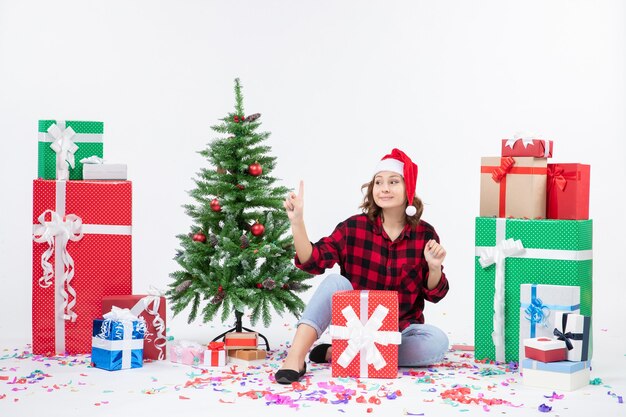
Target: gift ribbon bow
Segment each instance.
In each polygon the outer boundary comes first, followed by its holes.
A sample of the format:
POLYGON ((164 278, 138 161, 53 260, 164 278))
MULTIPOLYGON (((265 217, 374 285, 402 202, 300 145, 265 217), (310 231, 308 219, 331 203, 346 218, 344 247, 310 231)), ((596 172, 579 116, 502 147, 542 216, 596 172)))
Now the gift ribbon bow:
POLYGON ((496 268, 494 284, 495 288, 494 301, 494 312, 492 337, 495 348, 496 361, 505 361, 505 344, 504 340, 505 320, 504 310, 505 304, 505 261, 507 257, 517 255, 525 251, 521 240, 508 239, 504 239, 494 247, 490 247, 482 248, 479 254, 479 263, 483 269, 495 263, 496 268))
POLYGON ((364 325, 351 306, 346 307, 341 311, 346 320, 346 326, 333 326, 332 331, 332 337, 342 339, 348 339, 348 345, 338 359, 337 363, 341 366, 345 368, 351 363, 358 353, 361 353, 362 361, 364 357, 367 364, 372 364, 376 370, 380 370, 386 365, 386 361, 376 346, 376 343, 384 345, 401 343, 401 336, 400 332, 390 331, 379 331, 383 321, 389 312, 387 308, 382 305, 378 305, 373 313, 364 325))
POLYGON ((556 167, 548 166, 547 176, 548 180, 548 186, 551 187, 555 185, 562 191, 564 191, 566 187, 568 180, 573 181, 579 180, 576 173, 568 175, 565 172, 564 168, 560 167, 556 167))
POLYGON ((565 332, 567 326, 568 314, 563 313, 562 318, 562 331, 557 328, 554 329, 553 334, 560 340, 564 341, 566 345, 568 350, 573 350, 573 345, 571 340, 583 340, 583 334, 579 333, 565 332))
MULTIPOLYGON (((54 140, 50 146, 55 152, 57 156, 56 163, 57 172, 62 171, 67 171, 67 166, 63 164, 66 163, 73 169, 75 165, 75 158, 74 154, 78 150, 78 146, 74 143, 72 139, 77 133, 70 127, 65 128, 65 122, 58 122, 57 124, 53 124, 48 128, 48 132, 54 140)), ((67 178, 58 178, 62 180, 67 178)))
POLYGON ((225 346, 224 342, 210 342, 208 345, 208 349, 212 351, 217 351, 224 350, 225 346))
POLYGON ((508 139, 505 145, 507 147, 513 148, 515 143, 518 141, 521 141, 525 149, 528 145, 533 145, 533 136, 527 136, 520 134, 515 134, 513 139, 508 139))
MULTIPOLYGON (((33 241, 40 243, 47 243, 48 247, 41 257, 41 263, 43 271, 43 276, 39 278, 39 285, 44 288, 48 287, 52 284, 51 280, 55 275, 50 259, 55 249, 60 251, 63 264, 62 278, 58 274, 56 279, 62 279, 61 294, 63 298, 63 316, 64 320, 76 321, 77 315, 72 309, 76 303, 76 292, 70 284, 74 275, 74 261, 67 249, 67 245, 68 241, 78 241, 83 237, 82 226, 82 219, 74 214, 70 214, 63 217, 51 210, 45 210, 38 218, 39 225, 36 226, 33 235, 33 241), (51 217, 51 221, 46 221, 45 219, 48 212, 51 217), (70 302, 70 295, 72 298, 70 302)), ((57 268, 62 267, 57 264, 57 268)))
POLYGON ((534 294, 531 302, 525 310, 525 319, 531 322, 531 326, 536 323, 547 327, 547 318, 550 313, 550 309, 539 299, 534 294))
POLYGON ((503 157, 500 162, 500 166, 495 168, 492 172, 492 179, 498 184, 510 171, 515 163, 514 157, 503 157))

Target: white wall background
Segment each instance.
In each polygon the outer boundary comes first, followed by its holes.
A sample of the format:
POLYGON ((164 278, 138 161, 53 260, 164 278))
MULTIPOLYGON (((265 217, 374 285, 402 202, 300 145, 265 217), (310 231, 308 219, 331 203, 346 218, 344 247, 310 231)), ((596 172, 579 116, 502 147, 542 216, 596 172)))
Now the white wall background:
MULTIPOLYGON (((306 185, 306 218, 311 239, 317 240, 358 209, 361 184, 368 180, 375 162, 393 147, 403 148, 419 165, 418 193, 426 203, 424 218, 436 227, 448 252, 445 266, 452 288, 441 304, 427 306, 426 319, 451 332, 455 341, 473 342, 473 257, 474 223, 479 201, 479 157, 499 155, 499 140, 523 129, 556 140, 554 161, 592 164, 591 216, 594 220, 594 322, 603 329, 623 326, 623 266, 624 206, 626 116, 626 5, 620 0, 499 1, 278 1, 72 1, 0 0, 0 130, 4 142, 0 170, 0 339, 30 340, 30 316, 32 180, 37 176, 37 119, 47 118, 105 121, 105 158, 127 163, 134 186, 133 233, 134 293, 146 292, 150 285, 165 288, 175 266, 176 234, 187 231, 190 223, 182 208, 196 172, 206 163, 196 152, 215 137, 209 127, 234 107, 233 78, 242 79, 247 113, 262 112, 263 129, 272 133, 269 143, 279 163, 274 173, 292 188, 302 177, 306 185)), ((173 332, 207 338, 196 324, 188 325, 182 316, 169 323, 173 332)), ((274 321, 280 343, 282 324, 292 321, 290 317, 274 321)))

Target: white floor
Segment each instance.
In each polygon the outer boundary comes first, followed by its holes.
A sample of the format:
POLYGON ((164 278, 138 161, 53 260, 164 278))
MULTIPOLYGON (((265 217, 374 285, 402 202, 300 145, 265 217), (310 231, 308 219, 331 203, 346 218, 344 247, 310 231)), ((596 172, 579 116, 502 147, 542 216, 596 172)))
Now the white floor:
MULTIPOLYGON (((606 330, 595 333, 592 379, 598 378, 603 382, 571 392, 562 392, 523 386, 519 373, 508 370, 506 366, 478 364, 473 361, 472 352, 450 351, 445 363, 426 369, 401 369, 397 380, 333 380, 328 365, 309 365, 309 371, 298 387, 287 387, 273 383, 271 378, 285 353, 285 345, 275 346, 268 360, 250 364, 244 362, 232 363, 225 368, 204 369, 171 363, 167 361, 147 363, 140 369, 111 372, 89 367, 89 356, 54 358, 33 357, 26 349, 26 342, 5 348, 6 338, 0 350, 0 416, 134 416, 206 415, 211 412, 247 415, 256 412, 266 415, 273 413, 306 416, 358 414, 439 416, 460 413, 465 416, 497 414, 510 416, 545 415, 537 409, 542 403, 553 408, 548 415, 559 416, 626 416, 626 404, 619 403, 619 397, 626 397, 626 336, 616 336, 606 330), (461 394, 460 388, 470 389, 462 396, 480 402, 466 404, 445 399, 446 391, 461 394)), ((269 340, 289 340, 294 330, 285 324, 279 337, 273 336, 269 340)), ((459 342, 450 334, 451 342, 459 342)))

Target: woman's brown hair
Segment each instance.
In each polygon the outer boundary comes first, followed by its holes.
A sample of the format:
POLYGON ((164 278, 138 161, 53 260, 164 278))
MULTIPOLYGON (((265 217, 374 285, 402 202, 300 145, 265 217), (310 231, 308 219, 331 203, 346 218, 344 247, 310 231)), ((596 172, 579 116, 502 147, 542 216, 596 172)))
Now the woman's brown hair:
MULTIPOLYGON (((367 188, 366 194, 360 207, 370 220, 374 221, 377 216, 382 216, 382 209, 375 202, 373 196, 374 178, 371 181, 362 185, 362 190, 367 188)), ((413 206, 415 206, 417 210, 416 214, 412 216, 405 215, 406 222, 414 228, 419 223, 423 210, 423 203, 419 197, 415 196, 413 202, 413 206)))

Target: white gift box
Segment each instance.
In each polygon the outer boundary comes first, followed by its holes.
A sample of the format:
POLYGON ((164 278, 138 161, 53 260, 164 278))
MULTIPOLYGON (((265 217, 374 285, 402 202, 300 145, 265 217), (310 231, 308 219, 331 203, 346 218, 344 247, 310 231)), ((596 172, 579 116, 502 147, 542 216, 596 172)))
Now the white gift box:
POLYGON ((206 349, 204 351, 203 366, 220 367, 226 365, 226 350, 212 350, 206 349))
POLYGON ((101 164, 83 164, 83 180, 127 180, 127 164, 113 164, 103 163, 101 164))
POLYGON ((552 338, 554 329, 554 319, 556 312, 563 312, 580 313, 580 287, 576 286, 569 286, 534 284, 522 284, 520 287, 520 317, 519 350, 519 361, 520 367, 523 367, 523 360, 525 359, 523 341, 526 339, 542 337, 552 338))
POLYGON ((526 359, 523 362, 523 385, 549 389, 555 391, 561 390, 566 391, 572 391, 589 384, 590 376, 590 361, 576 362, 564 361, 547 363, 526 359))
POLYGON ((562 336, 558 338, 562 340, 567 339, 566 344, 569 342, 567 360, 572 361, 586 361, 590 359, 589 351, 591 327, 591 318, 584 315, 561 312, 556 312, 554 319, 554 332, 555 336, 562 336))

